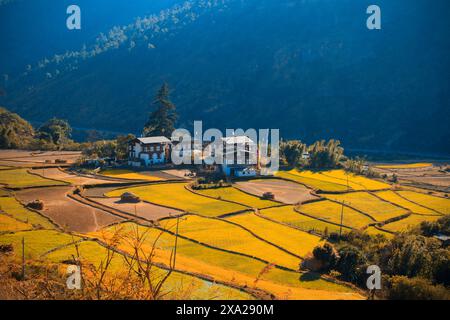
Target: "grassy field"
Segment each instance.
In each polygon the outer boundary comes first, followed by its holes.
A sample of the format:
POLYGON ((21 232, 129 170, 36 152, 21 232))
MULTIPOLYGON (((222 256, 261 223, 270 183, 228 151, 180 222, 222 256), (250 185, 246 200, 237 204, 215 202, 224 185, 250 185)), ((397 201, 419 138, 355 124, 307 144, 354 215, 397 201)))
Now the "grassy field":
POLYGON ((346 183, 348 177, 349 183, 354 190, 369 190, 373 191, 377 190, 388 189, 391 187, 389 184, 381 182, 358 175, 352 173, 348 173, 343 170, 331 170, 322 172, 322 176, 326 176, 335 178, 342 183, 346 183))
POLYGON ((15 254, 20 257, 22 253, 22 237, 25 241, 25 255, 27 259, 38 259, 43 254, 54 248, 72 243, 74 239, 76 242, 80 237, 73 236, 53 230, 37 230, 33 231, 18 232, 11 234, 6 234, 0 235, 0 244, 13 244, 15 254))
POLYGON ((410 164, 400 164, 380 165, 376 165, 377 168, 384 169, 413 169, 430 167, 434 164, 431 163, 414 163, 410 164))
POLYGON ((426 216, 413 214, 408 217, 404 219, 387 224, 381 228, 392 232, 401 232, 406 231, 411 228, 418 226, 421 222, 428 221, 432 222, 437 220, 441 217, 439 216, 426 216))
POLYGON ((39 176, 28 173, 27 169, 14 169, 12 170, 0 170, 0 184, 3 184, 11 188, 36 187, 42 186, 59 185, 65 185, 65 183, 53 180, 46 179, 39 176))
POLYGON ((112 170, 105 170, 100 172, 99 174, 104 176, 123 179, 135 180, 156 181, 160 181, 164 180, 158 177, 144 174, 140 173, 134 172, 130 170, 110 169, 112 170))
POLYGON ((436 212, 416 204, 403 198, 393 191, 380 191, 382 192, 377 192, 376 195, 385 200, 394 203, 412 211, 412 212, 417 214, 432 215, 436 214, 436 212))
MULTIPOLYGON (((186 216, 180 219, 179 228, 179 233, 184 236, 189 238, 215 247, 249 255, 262 259, 266 261, 293 269, 297 269, 300 262, 299 259, 255 237, 247 231, 237 226, 227 222, 216 219, 210 219, 197 216, 186 216)), ((176 223, 176 219, 170 219, 160 222, 163 227, 174 232, 176 223)))
POLYGON ((338 184, 308 177, 302 176, 299 172, 295 170, 289 171, 280 171, 275 174, 278 177, 296 182, 307 186, 316 190, 319 190, 327 192, 343 192, 347 191, 347 186, 342 184, 338 184))
POLYGON ((2 197, 9 196, 9 192, 3 189, 0 189, 0 197, 2 197))
POLYGON ((424 206, 435 210, 443 214, 450 214, 450 199, 442 198, 411 191, 400 191, 397 193, 409 200, 424 206))
POLYGON ((24 223, 5 215, 0 213, 0 233, 3 232, 13 232, 29 230, 33 229, 33 228, 30 224, 24 223))
POLYGON ((260 217, 252 213, 248 213, 230 217, 226 219, 245 227, 258 236, 271 242, 293 253, 302 257, 311 252, 314 248, 322 243, 321 238, 302 231, 279 224, 260 217))
POLYGON ((170 184, 157 184, 149 186, 144 186, 115 190, 106 194, 109 197, 118 197, 125 192, 131 192, 137 195, 142 199, 157 204, 176 208, 188 212, 208 216, 219 216, 224 214, 247 209, 246 207, 228 202, 212 199, 195 194, 185 189, 185 184, 181 183, 174 183, 170 184))
POLYGON ((370 227, 365 230, 365 231, 367 234, 375 236, 378 235, 382 235, 386 237, 387 239, 391 239, 395 236, 393 234, 386 232, 385 232, 374 227, 370 227))
MULTIPOLYGON (((209 275, 214 279, 235 283, 240 285, 255 286, 255 281, 262 270, 266 269, 267 265, 254 259, 209 248, 180 238, 178 243, 176 269, 202 273, 209 275)), ((344 299, 361 298, 361 296, 354 294, 350 288, 329 282, 314 275, 309 276, 274 268, 270 268, 257 283, 257 287, 270 291, 279 297, 294 299, 344 299)), ((164 233, 157 244, 158 248, 155 259, 167 264, 172 249, 174 245, 174 236, 164 233)), ((158 230, 139 227, 140 233, 147 231, 146 243, 151 244, 159 233, 158 230)), ((124 228, 130 232, 137 225, 129 223, 106 229, 100 236, 108 236, 108 232, 113 232, 114 228, 124 228)), ((125 244, 119 247, 125 251, 132 250, 129 246, 125 244)))
MULTIPOLYGON (((340 204, 327 200, 323 200, 325 201, 320 201, 306 204, 298 207, 298 210, 303 213, 335 223, 341 225, 341 215, 342 207, 340 204)), ((366 226, 374 221, 368 217, 348 207, 343 207, 343 218, 342 225, 348 226, 352 228, 359 229, 366 226)))
POLYGON ((233 201, 252 208, 257 208, 261 209, 265 208, 279 205, 279 203, 271 201, 261 199, 243 192, 235 188, 231 187, 227 187, 223 188, 219 188, 213 189, 201 190, 195 191, 201 194, 208 196, 213 197, 220 200, 226 200, 233 201))
POLYGON ((340 202, 345 201, 345 204, 350 206, 367 214, 368 214, 378 221, 385 221, 389 219, 403 215, 408 213, 408 211, 399 207, 393 205, 387 202, 383 201, 372 195, 366 192, 356 192, 352 193, 342 194, 334 195, 336 194, 323 195, 328 199, 340 202))
MULTIPOLYGON (((301 214, 295 211, 293 206, 286 206, 288 207, 272 208, 259 211, 261 215, 270 219, 296 227, 306 231, 317 231, 323 233, 326 229, 330 232, 339 232, 339 226, 338 226, 318 220, 301 214)), ((346 232, 350 231, 350 229, 344 227, 342 231, 346 232)))
POLYGON ((54 229, 55 227, 51 221, 37 213, 33 211, 29 210, 20 204, 15 198, 9 197, 0 197, 0 209, 9 215, 18 220, 22 222, 30 224, 34 226, 43 228, 48 229, 54 229))

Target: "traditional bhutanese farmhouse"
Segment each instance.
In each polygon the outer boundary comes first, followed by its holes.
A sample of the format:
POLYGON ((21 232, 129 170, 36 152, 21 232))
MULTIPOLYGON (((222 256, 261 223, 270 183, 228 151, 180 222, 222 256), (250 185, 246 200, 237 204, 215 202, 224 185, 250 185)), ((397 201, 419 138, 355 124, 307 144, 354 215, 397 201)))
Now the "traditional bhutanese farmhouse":
POLYGON ((224 150, 224 162, 222 166, 222 169, 226 176, 243 177, 252 177, 257 175, 258 163, 258 152, 257 145, 253 140, 246 136, 236 136, 232 137, 222 138, 224 150))
POLYGON ((133 166, 148 166, 168 163, 170 160, 170 156, 171 142, 168 138, 161 136, 155 137, 149 137, 137 138, 133 140, 129 143, 129 150, 128 165, 133 166))

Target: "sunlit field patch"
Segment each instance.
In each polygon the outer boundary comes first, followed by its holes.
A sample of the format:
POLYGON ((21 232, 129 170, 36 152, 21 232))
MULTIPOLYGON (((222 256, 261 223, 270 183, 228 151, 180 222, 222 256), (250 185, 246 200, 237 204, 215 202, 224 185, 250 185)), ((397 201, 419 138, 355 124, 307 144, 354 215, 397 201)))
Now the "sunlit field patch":
POLYGON ((322 172, 322 176, 332 177, 346 184, 347 179, 348 177, 349 183, 354 190, 372 190, 372 191, 385 189, 389 189, 391 186, 388 184, 371 179, 358 175, 352 173, 348 173, 343 170, 331 170, 322 172))
POLYGON ((413 169, 430 167, 434 164, 431 163, 414 163, 410 164, 398 164, 382 165, 378 165, 375 167, 382 169, 413 169))
POLYGON ((385 200, 394 203, 403 207, 409 210, 414 213, 428 215, 433 215, 437 213, 434 211, 421 206, 414 203, 403 198, 393 191, 380 191, 382 192, 377 192, 376 195, 385 200))
POLYGON ((101 175, 109 177, 125 179, 134 180, 156 181, 160 181, 164 180, 158 177, 140 173, 134 172, 130 170, 110 169, 112 170, 105 170, 100 172, 100 176, 101 175))
POLYGON ((0 213, 0 233, 3 232, 14 232, 19 231, 30 230, 34 228, 29 224, 24 223, 5 215, 0 213))
MULTIPOLYGON (((278 222, 293 226, 305 231, 315 231, 323 233, 327 230, 329 232, 339 232, 340 227, 326 222, 303 215, 295 211, 293 206, 285 206, 287 207, 272 208, 259 211, 261 215, 268 218, 278 222)), ((343 232, 349 232, 351 229, 343 227, 343 232)))
POLYGON ((400 191, 397 193, 409 200, 424 206, 435 210, 441 213, 446 214, 450 214, 450 199, 442 198, 411 191, 400 191))
POLYGON ((185 189, 185 183, 172 183, 170 184, 157 184, 149 186, 144 186, 115 190, 106 194, 107 197, 119 197, 125 192, 131 192, 137 195, 142 199, 156 204, 176 208, 188 212, 208 216, 218 216, 247 209, 246 207, 236 204, 204 197, 193 193, 185 189))
POLYGON ((314 248, 322 243, 322 241, 320 237, 279 224, 260 217, 252 213, 248 213, 230 217, 226 219, 245 227, 260 237, 273 243, 299 256, 303 257, 307 254, 312 252, 314 248))
POLYGON ((343 216, 342 224, 352 228, 359 229, 368 225, 374 221, 368 217, 350 208, 341 205, 331 201, 326 200, 310 203, 297 207, 299 211, 317 218, 323 219, 330 222, 340 225, 341 223, 341 211, 343 211, 343 216))
POLYGON ((40 186, 44 186, 65 185, 66 183, 59 181, 51 180, 40 177, 40 176, 28 173, 27 169, 15 169, 11 170, 0 170, 0 184, 3 184, 11 188, 36 187, 40 186))
POLYGON ((226 188, 221 188, 201 190, 197 190, 198 193, 208 196, 213 197, 220 200, 227 200, 239 203, 246 206, 253 208, 260 208, 260 209, 279 205, 279 203, 267 200, 263 200, 259 198, 245 193, 239 190, 232 187, 224 187, 226 188))
POLYGON ((353 192, 355 193, 339 194, 329 194, 323 195, 328 199, 340 202, 344 201, 346 205, 361 211, 369 215, 378 221, 385 221, 389 219, 403 215, 409 212, 406 210, 379 199, 377 197, 370 194, 366 192, 353 192))
POLYGON ((342 184, 338 184, 321 180, 311 178, 302 176, 295 169, 290 171, 278 171, 275 175, 278 177, 299 183, 307 186, 314 189, 323 191, 328 192, 344 192, 348 190, 347 186, 342 184))
POLYGON ((365 230, 365 232, 368 234, 374 236, 378 235, 382 235, 386 237, 387 239, 391 239, 395 236, 393 234, 380 230, 374 227, 370 227, 365 230))
MULTIPOLYGON (((300 262, 299 259, 257 238, 247 231, 233 224, 216 219, 210 219, 197 216, 184 216, 179 223, 179 234, 194 240, 219 248, 260 258, 268 262, 280 265, 296 270, 300 262)), ((173 232, 175 231, 176 219, 170 219, 160 222, 163 227, 173 232)))
POLYGON ((51 221, 37 213, 33 211, 29 210, 20 204, 15 198, 9 197, 0 197, 0 209, 9 215, 18 220, 22 222, 27 223, 39 228, 54 229, 55 225, 51 221))
POLYGON ((422 222, 426 221, 431 222, 438 220, 441 216, 426 216, 413 214, 408 217, 404 219, 387 224, 381 228, 392 232, 401 232, 406 231, 412 228, 417 226, 422 222))

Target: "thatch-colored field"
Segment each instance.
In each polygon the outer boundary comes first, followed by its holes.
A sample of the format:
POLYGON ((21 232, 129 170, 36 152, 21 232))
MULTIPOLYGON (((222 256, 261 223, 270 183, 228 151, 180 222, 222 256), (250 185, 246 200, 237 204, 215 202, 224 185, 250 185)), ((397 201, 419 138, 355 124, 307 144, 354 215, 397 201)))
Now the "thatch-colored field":
POLYGON ((408 217, 404 219, 387 224, 381 228, 392 232, 401 232, 406 231, 411 228, 418 226, 421 222, 428 221, 430 222, 438 220, 441 216, 426 216, 413 214, 408 217))
POLYGON ((341 183, 346 183, 347 179, 351 185, 352 189, 357 190, 371 190, 371 191, 387 189, 392 188, 389 184, 372 179, 366 178, 366 177, 347 172, 343 170, 332 170, 328 171, 322 171, 322 176, 332 177, 341 183))
POLYGON ((142 186, 116 190, 105 194, 109 197, 119 197, 125 192, 131 192, 137 195, 142 199, 159 205, 171 207, 188 212, 208 216, 218 216, 229 213, 245 210, 248 209, 243 206, 218 200, 212 199, 195 194, 185 189, 185 183, 171 183, 169 184, 158 184, 146 186, 142 186))
MULTIPOLYGON (((281 250, 276 247, 257 238, 247 231, 233 224, 217 219, 213 219, 196 216, 186 216, 179 220, 179 233, 183 236, 219 248, 260 258, 268 262, 273 263, 296 270, 301 260, 281 250)), ((176 219, 170 219, 161 222, 161 226, 175 233, 176 219)))
MULTIPOLYGON (((259 211, 261 215, 268 218, 281 223, 287 224, 305 231, 314 231, 322 233, 327 229, 329 233, 334 232, 339 232, 340 227, 326 222, 303 215, 295 211, 293 206, 285 206, 287 207, 272 208, 259 211)), ((343 227, 343 232, 347 232, 351 229, 343 227)))
POLYGON ((37 187, 44 186, 65 185, 66 183, 59 181, 52 180, 46 179, 34 174, 30 174, 27 169, 14 169, 12 170, 0 170, 0 184, 3 184, 11 188, 37 187))
POLYGON ((115 209, 150 220, 155 221, 167 217, 171 215, 178 215, 183 213, 183 211, 155 205, 146 202, 132 203, 128 203, 120 201, 120 198, 95 198, 93 200, 106 206, 115 209))
POLYGON ((275 175, 278 177, 296 182, 307 186, 316 190, 328 192, 344 192, 348 190, 347 186, 343 184, 339 184, 303 176, 296 170, 292 170, 290 171, 278 171, 275 175))
POLYGON ((67 193, 71 191, 71 187, 53 187, 51 188, 29 189, 15 193, 17 197, 22 203, 27 203, 38 199, 44 202, 44 209, 40 212, 62 227, 66 228, 71 231, 78 232, 91 232, 121 220, 123 219, 106 212, 81 203, 66 196, 67 193))
POLYGON ((33 229, 33 226, 29 224, 19 221, 4 214, 0 213, 0 233, 5 232, 13 232, 29 230, 33 229))
POLYGON ((421 193, 410 191, 399 191, 398 194, 413 202, 417 203, 431 209, 435 210, 440 213, 445 214, 450 214, 450 199, 441 198, 421 193))
POLYGON ((231 187, 223 187, 225 188, 220 188, 201 190, 196 190, 197 193, 218 199, 219 200, 226 200, 236 202, 251 208, 257 208, 261 209, 265 208, 279 205, 279 203, 271 201, 261 199, 243 192, 235 188, 231 187))
POLYGON ((83 176, 78 176, 74 174, 70 174, 61 170, 57 168, 42 168, 38 169, 30 170, 30 172, 41 176, 42 177, 62 181, 76 185, 89 185, 102 184, 111 183, 111 180, 107 180, 97 179, 93 177, 92 178, 83 176))
POLYGON ((393 191, 380 191, 382 192, 377 192, 376 195, 385 200, 394 203, 403 207, 411 211, 412 212, 417 214, 432 215, 436 214, 436 212, 427 208, 414 203, 400 196, 400 195, 393 191))
POLYGON ((273 193, 275 197, 275 200, 282 202, 286 204, 295 204, 303 202, 308 200, 317 199, 318 197, 311 194, 311 190, 300 184, 279 179, 254 179, 256 180, 237 182, 234 186, 241 190, 259 197, 263 196, 264 193, 269 192, 273 193))
POLYGON ((377 168, 384 169, 412 169, 425 168, 433 166, 433 164, 431 163, 412 163, 410 164, 394 164, 380 165, 376 165, 377 168))
POLYGON ((29 224, 37 228, 54 229, 55 225, 51 221, 45 217, 37 213, 26 208, 13 197, 0 197, 0 209, 8 215, 19 221, 24 223, 29 224))
MULTIPOLYGON (((213 279, 230 282, 244 286, 255 286, 255 279, 260 275, 262 270, 267 269, 267 265, 257 260, 250 258, 209 248, 181 238, 178 241, 176 269, 194 272, 199 272, 209 275, 213 279)), ((260 280, 256 283, 256 287, 272 292, 279 298, 290 299, 359 299, 364 298, 348 287, 330 282, 321 278, 314 274, 301 274, 268 267, 267 272, 263 273, 260 280)), ((164 233, 159 240, 155 259, 166 264, 174 245, 174 236, 164 233)), ((129 223, 119 226, 115 226, 100 233, 95 234, 100 237, 107 237, 114 229, 123 228, 134 234, 135 225, 129 223)), ((150 246, 160 232, 154 229, 139 227, 140 233, 146 232, 146 243, 150 246)), ((132 249, 125 244, 119 247, 126 252, 132 249)))
POLYGON ((318 218, 340 225, 341 223, 341 211, 342 213, 342 224, 351 228, 360 229, 375 221, 366 216, 352 209, 331 201, 324 200, 320 201, 298 206, 297 209, 301 212, 312 216, 318 218))
POLYGON ((314 248, 323 242, 320 237, 283 225, 273 222, 258 216, 251 212, 244 214, 238 215, 227 218, 227 220, 238 224, 248 229, 256 235, 277 245, 299 256, 303 257, 312 252, 314 248))
POLYGON ((114 178, 132 180, 156 181, 160 181, 165 180, 161 178, 153 175, 152 176, 150 172, 135 172, 130 170, 116 169, 111 169, 109 170, 105 170, 100 172, 100 176, 101 175, 114 178))
POLYGON ((342 203, 344 201, 345 204, 351 207, 361 211, 369 215, 378 221, 385 221, 389 219, 403 215, 408 213, 408 211, 389 203, 379 199, 379 198, 366 192, 352 192, 354 193, 340 194, 331 194, 323 195, 328 199, 342 203))

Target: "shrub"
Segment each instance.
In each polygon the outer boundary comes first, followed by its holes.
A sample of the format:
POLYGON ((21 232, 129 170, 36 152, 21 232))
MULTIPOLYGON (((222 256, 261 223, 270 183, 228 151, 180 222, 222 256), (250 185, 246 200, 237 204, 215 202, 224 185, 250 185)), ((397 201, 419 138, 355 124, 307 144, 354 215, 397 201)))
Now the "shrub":
POLYGON ((432 285, 430 281, 420 278, 408 278, 404 276, 395 276, 390 278, 389 283, 389 287, 388 291, 387 298, 391 300, 446 300, 450 299, 450 295, 448 290, 444 286, 438 285, 432 285))

